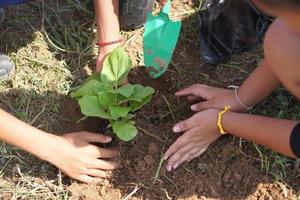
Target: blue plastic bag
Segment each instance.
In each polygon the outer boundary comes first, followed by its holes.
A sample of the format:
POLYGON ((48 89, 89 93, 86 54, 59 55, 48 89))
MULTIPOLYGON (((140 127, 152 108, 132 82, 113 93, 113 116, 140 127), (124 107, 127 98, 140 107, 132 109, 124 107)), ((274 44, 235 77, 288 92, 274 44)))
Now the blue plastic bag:
POLYGON ((0 8, 2 8, 12 5, 23 3, 29 0, 0 0, 0 8))

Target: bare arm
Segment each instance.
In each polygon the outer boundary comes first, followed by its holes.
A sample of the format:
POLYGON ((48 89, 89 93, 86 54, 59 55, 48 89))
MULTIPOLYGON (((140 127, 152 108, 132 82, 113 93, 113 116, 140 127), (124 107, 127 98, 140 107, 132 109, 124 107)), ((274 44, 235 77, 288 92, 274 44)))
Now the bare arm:
POLYGON ((288 120, 278 119, 268 117, 253 115, 238 113, 233 113, 229 112, 224 115, 222 122, 225 130, 229 133, 233 135, 256 143, 261 144, 271 149, 286 155, 293 157, 296 157, 291 150, 289 141, 292 130, 296 125, 299 121, 288 120))
MULTIPOLYGON (((94 0, 94 3, 96 15, 97 31, 98 41, 103 42, 109 42, 119 40, 121 36, 120 36, 119 13, 119 0, 94 0)), ((99 49, 99 55, 97 61, 96 69, 97 71, 101 71, 103 61, 108 53, 109 53, 114 49, 120 45, 120 43, 117 43, 103 47, 99 49)))
POLYGON ((46 133, 40 130, 30 126, 12 116, 0 109, 0 140, 12 145, 16 146, 39 157, 40 158, 46 160, 48 153, 48 149, 45 143, 48 139, 48 142, 56 137, 56 136, 46 133))
MULTIPOLYGON (((296 121, 277 119, 266 117, 240 113, 229 112, 224 114, 222 121, 223 128, 230 134, 254 142, 264 145, 276 151, 292 157, 296 157, 295 156, 291 149, 289 141, 292 129, 300 122, 296 121)), ((167 170, 169 171, 176 168, 185 161, 188 161, 199 156, 206 151, 210 144, 217 140, 221 136, 217 124, 217 117, 220 110, 210 109, 195 114, 190 118, 179 123, 174 126, 173 131, 177 133, 184 132, 169 148, 165 154, 164 158, 168 161, 167 170)))
POLYGON ((59 168, 69 176, 80 181, 89 183, 94 181, 98 178, 106 178, 107 176, 104 170, 110 170, 118 167, 116 162, 102 160, 98 158, 115 158, 118 154, 116 151, 107 149, 102 149, 90 144, 90 142, 106 143, 110 142, 111 138, 100 134, 95 134, 87 132, 70 133, 63 136, 58 136, 47 133, 30 126, 10 115, 1 109, 0 110, 0 140, 20 148, 35 155, 41 159, 48 161, 59 168))
POLYGON ((250 75, 244 82, 241 86, 238 92, 239 97, 243 103, 244 103, 251 106, 256 104, 271 93, 280 83, 278 79, 272 71, 269 66, 269 65, 266 60, 263 60, 263 61, 250 75))
POLYGON ((99 41, 112 41, 120 38, 120 29, 118 17, 119 17, 119 0, 94 0, 94 3, 96 15, 96 20, 98 28, 97 34, 98 36, 99 41))
MULTIPOLYGON (((245 111, 243 107, 239 103, 236 98, 235 93, 233 90, 222 89, 200 84, 196 84, 191 86, 176 93, 175 95, 180 96, 187 96, 189 101, 193 104, 191 109, 194 111, 199 111, 212 108, 222 109, 227 105, 231 105, 231 110, 236 111, 245 111)), ((264 60, 250 75, 241 86, 238 91, 238 95, 241 100, 244 104, 248 106, 252 106, 256 104, 271 93, 280 83, 277 78, 271 70, 267 62, 264 60)))

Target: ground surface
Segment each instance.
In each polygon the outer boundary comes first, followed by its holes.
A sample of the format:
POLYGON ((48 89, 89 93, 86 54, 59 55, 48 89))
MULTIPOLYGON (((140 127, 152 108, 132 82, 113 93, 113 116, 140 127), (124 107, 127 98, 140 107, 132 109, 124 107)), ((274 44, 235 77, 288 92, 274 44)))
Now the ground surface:
MULTIPOLYGON (((235 199, 264 200, 299 199, 299 163, 248 142, 232 137, 223 137, 210 147, 204 155, 182 166, 173 172, 166 172, 164 163, 160 166, 161 155, 177 136, 170 131, 173 124, 178 121, 192 115, 184 100, 175 98, 173 94, 177 89, 198 82, 223 87, 233 84, 239 84, 253 69, 263 56, 259 46, 247 53, 234 56, 230 62, 219 66, 211 66, 203 65, 200 58, 197 42, 197 17, 195 13, 200 3, 193 4, 189 1, 174 0, 174 5, 171 17, 183 20, 183 31, 169 71, 161 79, 151 81, 142 68, 134 69, 130 77, 130 82, 153 86, 157 92, 152 102, 137 114, 136 121, 141 133, 135 140, 127 144, 116 142, 111 145, 121 150, 123 169, 113 173, 113 178, 97 185, 86 185, 70 180, 49 164, 41 161, 32 156, 6 144, 0 142, 0 199, 103 199, 108 200, 125 198, 134 200, 187 199, 191 200, 210 199, 235 199)), ((91 72, 96 54, 94 47, 95 40, 93 15, 88 6, 69 1, 33 1, 29 4, 8 8, 8 18, 0 29, 0 41, 1 50, 10 55, 16 63, 16 74, 11 82, 0 84, 0 106, 28 123, 47 131, 58 134, 82 130, 99 131, 99 127, 107 133, 111 131, 103 129, 103 122, 96 119, 89 119, 78 124, 76 121, 82 116, 76 103, 68 97, 69 92, 83 81, 91 72)), ((283 89, 279 88, 272 96, 257 106, 253 112, 277 117, 299 119, 300 104, 283 89)), ((141 42, 142 29, 123 33, 127 39, 126 46, 137 66, 142 65, 141 42)))

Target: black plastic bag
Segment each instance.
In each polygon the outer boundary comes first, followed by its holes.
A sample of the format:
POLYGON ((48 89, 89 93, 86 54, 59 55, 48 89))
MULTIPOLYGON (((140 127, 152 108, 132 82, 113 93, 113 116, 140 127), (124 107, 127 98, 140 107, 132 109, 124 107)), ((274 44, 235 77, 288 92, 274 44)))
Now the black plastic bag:
POLYGON ((201 10, 199 13, 200 31, 200 48, 203 61, 208 64, 219 64, 229 59, 233 53, 241 52, 249 49, 260 42, 271 21, 272 20, 247 0, 207 0, 205 3, 205 10, 201 10))
POLYGON ((134 29, 140 27, 145 24, 146 18, 148 13, 152 11, 153 6, 155 0, 120 0, 120 9, 119 7, 120 13, 120 25, 122 29, 126 30, 130 29, 134 29))

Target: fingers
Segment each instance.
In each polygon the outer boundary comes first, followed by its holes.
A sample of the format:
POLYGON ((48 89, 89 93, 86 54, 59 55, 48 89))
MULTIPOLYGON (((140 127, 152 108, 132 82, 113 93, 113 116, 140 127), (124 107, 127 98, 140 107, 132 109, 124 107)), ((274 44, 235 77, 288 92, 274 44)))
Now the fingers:
POLYGON ((200 156, 207 150, 208 146, 204 145, 200 145, 202 146, 190 146, 193 148, 189 148, 189 150, 188 151, 184 150, 183 149, 177 152, 174 155, 173 154, 169 160, 167 167, 167 170, 170 171, 173 169, 175 169, 179 166, 186 161, 190 162, 193 159, 200 156))
POLYGON ((174 94, 179 97, 184 96, 192 95, 201 97, 204 95, 202 95, 204 91, 205 88, 206 90, 208 86, 206 85, 199 84, 195 84, 189 87, 179 91, 174 94))
POLYGON ((113 161, 109 161, 98 159, 92 164, 91 168, 94 168, 104 170, 112 170, 117 169, 119 168, 119 164, 118 163, 113 161))
POLYGON ((193 104, 194 104, 203 100, 202 98, 198 96, 191 95, 187 97, 187 99, 188 103, 193 104))
POLYGON ((188 159, 188 163, 189 162, 195 158, 199 157, 200 156, 206 151, 208 147, 202 147, 202 148, 188 159))
POLYGON ((196 112, 198 111, 202 111, 207 109, 212 108, 213 104, 212 100, 208 100, 208 101, 201 102, 193 105, 191 106, 191 110, 196 112))
POLYGON ((191 131, 188 131, 181 136, 171 145, 167 151, 164 156, 164 159, 167 160, 170 156, 183 147, 189 144, 190 143, 189 138, 192 133, 196 131, 193 130, 189 130, 191 131))
POLYGON ((99 179, 86 175, 81 175, 77 178, 74 178, 82 182, 90 184, 91 183, 100 181, 99 180, 99 179))
POLYGON ((100 178, 104 178, 102 179, 109 178, 109 175, 105 172, 101 170, 95 169, 89 169, 87 173, 89 175, 93 177, 100 178))
POLYGON ((179 149, 180 149, 181 146, 183 146, 182 136, 178 138, 168 149, 164 155, 164 160, 166 160, 174 153, 179 149))
POLYGON ((198 125, 202 122, 199 119, 199 115, 202 113, 196 113, 196 114, 186 120, 180 122, 173 127, 173 132, 177 133, 186 131, 193 128, 197 126, 200 126, 198 125))
POLYGON ((115 150, 109 149, 99 148, 95 146, 92 147, 96 147, 93 150, 95 156, 97 156, 97 158, 115 158, 119 156, 119 152, 115 150))
POLYGON ((167 169, 168 171, 172 171, 170 170, 175 169, 185 161, 186 161, 193 155, 200 150, 200 147, 195 144, 191 144, 184 147, 180 150, 173 154, 170 158, 168 162, 167 169))
POLYGON ((176 161, 173 167, 175 169, 179 166, 186 161, 188 161, 195 153, 199 152, 200 148, 201 150, 201 145, 200 147, 198 146, 196 147, 193 149, 192 149, 184 154, 185 155, 182 155, 178 161, 176 161))
POLYGON ((80 137, 88 142, 93 142, 104 143, 108 143, 113 139, 110 136, 106 136, 102 134, 93 133, 84 131, 79 133, 80 137))

